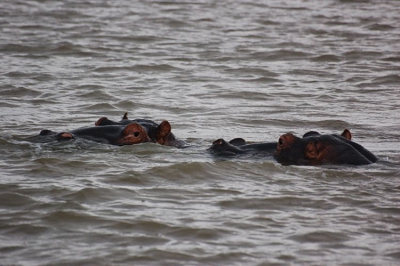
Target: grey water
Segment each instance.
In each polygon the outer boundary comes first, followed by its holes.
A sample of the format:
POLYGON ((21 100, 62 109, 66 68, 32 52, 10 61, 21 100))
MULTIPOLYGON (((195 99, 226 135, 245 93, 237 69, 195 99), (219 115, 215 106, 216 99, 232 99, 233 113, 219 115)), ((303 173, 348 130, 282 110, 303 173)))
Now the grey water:
POLYGON ((400 1, 311 0, 249 1, 178 1, 2 0, 0 7, 0 265, 398 265, 400 260, 400 1), (310 130, 326 133, 341 133, 347 127, 353 134, 353 139, 377 155, 379 162, 365 166, 284 166, 270 158, 214 159, 206 150, 215 139, 241 137, 251 142, 277 141, 280 135, 291 132, 299 136, 310 130), (169 121, 176 136, 190 144, 185 150, 148 143, 119 147, 88 142, 39 143, 29 140, 43 129, 62 131, 93 125, 100 116, 119 121, 125 111, 130 117, 169 121))

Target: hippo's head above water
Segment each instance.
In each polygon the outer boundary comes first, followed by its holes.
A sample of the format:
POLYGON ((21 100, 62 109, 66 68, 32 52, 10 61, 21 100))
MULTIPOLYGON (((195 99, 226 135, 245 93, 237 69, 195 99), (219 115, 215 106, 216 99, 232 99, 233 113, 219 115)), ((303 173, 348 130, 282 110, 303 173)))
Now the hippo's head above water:
POLYGON ((171 126, 169 122, 165 120, 158 124, 151 120, 145 119, 136 119, 132 120, 128 119, 127 113, 125 113, 120 121, 118 122, 113 121, 105 117, 100 118, 95 124, 95 126, 120 125, 124 125, 132 123, 136 123, 142 126, 146 131, 152 142, 167 146, 184 147, 187 145, 183 140, 178 140, 175 136, 171 131, 171 126))
POLYGON ((328 163, 329 164, 339 164, 362 165, 373 163, 377 161, 377 157, 360 145, 350 140, 351 138, 351 131, 345 130, 341 136, 337 135, 322 135, 316 132, 308 132, 301 138, 289 133, 283 135, 279 138, 276 151, 274 157, 279 161, 286 164, 290 164, 311 165, 328 163))
POLYGON ((105 143, 122 146, 123 145, 129 145, 147 142, 151 141, 145 129, 140 125, 136 123, 131 123, 126 125, 109 125, 101 127, 91 127, 81 128, 70 131, 58 133, 48 130, 42 130, 39 135, 51 137, 59 141, 74 139, 78 138, 83 139, 91 140, 96 142, 105 143))

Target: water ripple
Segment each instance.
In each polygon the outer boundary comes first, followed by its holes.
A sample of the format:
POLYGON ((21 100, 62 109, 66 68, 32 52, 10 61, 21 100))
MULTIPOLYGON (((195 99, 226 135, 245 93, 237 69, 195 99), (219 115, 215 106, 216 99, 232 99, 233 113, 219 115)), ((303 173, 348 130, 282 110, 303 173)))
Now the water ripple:
POLYGON ((396 265, 399 259, 399 155, 398 95, 400 6, 394 1, 300 1, 204 1, 196 2, 170 1, 36 1, 4 0, 0 11, 1 93, 0 105, 2 129, 0 133, 0 265, 130 265, 134 264, 169 265, 318 265, 358 264, 369 265, 396 265), (346 128, 350 129, 354 139, 380 157, 377 163, 361 167, 339 166, 282 166, 271 156, 245 156, 238 158, 215 158, 206 150, 215 139, 245 138, 247 142, 277 141, 280 135, 290 132, 300 136, 311 129, 328 134, 341 132, 346 128), (120 147, 79 140, 61 142, 37 137, 42 128, 60 132, 92 125, 103 115, 118 121, 125 111, 132 118, 144 118, 156 121, 170 120, 175 136, 190 143, 186 149, 180 149, 149 143, 120 147))

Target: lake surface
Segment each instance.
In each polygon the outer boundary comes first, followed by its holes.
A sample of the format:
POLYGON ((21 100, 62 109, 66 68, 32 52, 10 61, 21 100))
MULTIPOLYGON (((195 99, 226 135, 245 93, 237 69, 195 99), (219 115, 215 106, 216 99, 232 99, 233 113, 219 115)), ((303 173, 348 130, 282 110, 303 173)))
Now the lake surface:
POLYGON ((292 1, 126 1, 57 1, 3 0, 0 4, 0 121, 0 264, 5 265, 399 265, 400 256, 400 1, 292 1), (377 163, 365 166, 284 166, 269 158, 235 158, 226 160, 213 158, 206 150, 215 139, 241 137, 251 142, 277 141, 280 135, 291 132, 299 136, 310 130, 326 133, 340 133, 346 128, 350 129, 354 140, 380 157, 377 163), (185 150, 150 143, 120 147, 81 141, 56 143, 36 143, 28 140, 43 129, 63 131, 91 125, 102 116, 118 121, 126 111, 130 117, 169 121, 176 136, 190 144, 185 150))

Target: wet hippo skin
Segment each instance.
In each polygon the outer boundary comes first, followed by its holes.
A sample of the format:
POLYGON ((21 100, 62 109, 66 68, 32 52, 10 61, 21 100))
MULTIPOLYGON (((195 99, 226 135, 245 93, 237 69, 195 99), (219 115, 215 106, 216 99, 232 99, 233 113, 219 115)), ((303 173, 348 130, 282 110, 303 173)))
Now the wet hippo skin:
POLYGON ((216 156, 233 156, 241 154, 261 154, 267 156, 272 156, 277 146, 277 142, 269 142, 261 143, 247 144, 245 140, 241 138, 235 138, 228 142, 223 139, 219 139, 213 142, 213 144, 207 150, 216 156))
POLYGON ((274 154, 276 160, 284 164, 310 165, 325 164, 338 164, 361 165, 371 164, 378 160, 376 156, 359 144, 352 141, 350 131, 346 130, 340 136, 334 134, 322 135, 317 132, 308 132, 301 139, 290 133, 282 135, 279 139, 276 151, 274 154))
POLYGON ((67 132, 58 133, 48 130, 42 130, 39 135, 42 136, 49 136, 55 139, 60 141, 64 140, 68 140, 78 138, 86 139, 97 142, 101 143, 105 143, 115 145, 129 145, 141 143, 151 141, 146 131, 140 124, 135 123, 131 123, 126 125, 110 125, 99 127, 93 127, 81 128, 67 132))
POLYGON ((245 140, 241 138, 232 139, 228 142, 223 139, 216 140, 207 150, 215 156, 231 157, 246 154, 269 156, 273 155, 276 160, 284 164, 313 165, 322 164, 326 163, 331 164, 342 164, 361 165, 373 163, 379 159, 376 156, 359 144, 352 141, 352 133, 346 128, 341 135, 335 134, 330 134, 322 135, 318 132, 314 131, 310 131, 304 134, 302 138, 299 138, 290 133, 281 136, 278 142, 272 142, 247 144, 245 140))
MULTIPOLYGON (((247 144, 243 138, 235 138, 228 142, 221 138, 213 142, 213 144, 207 150, 216 156, 233 156, 241 154, 261 154, 266 156, 270 156, 274 154, 276 150, 278 142, 270 142, 247 144)), ((303 137, 314 136, 318 136, 321 134, 313 130, 305 133, 303 137)), ((340 137, 348 138, 351 141, 351 135, 350 131, 345 130, 340 137)))
POLYGON ((169 122, 165 120, 158 124, 151 120, 143 119, 136 119, 132 120, 128 119, 127 113, 125 113, 121 121, 116 122, 111 120, 106 117, 100 118, 94 125, 98 127, 102 126, 115 125, 124 125, 132 123, 137 123, 141 125, 146 131, 152 142, 161 144, 162 145, 180 147, 184 147, 187 145, 184 141, 177 139, 171 131, 171 126, 169 122))

